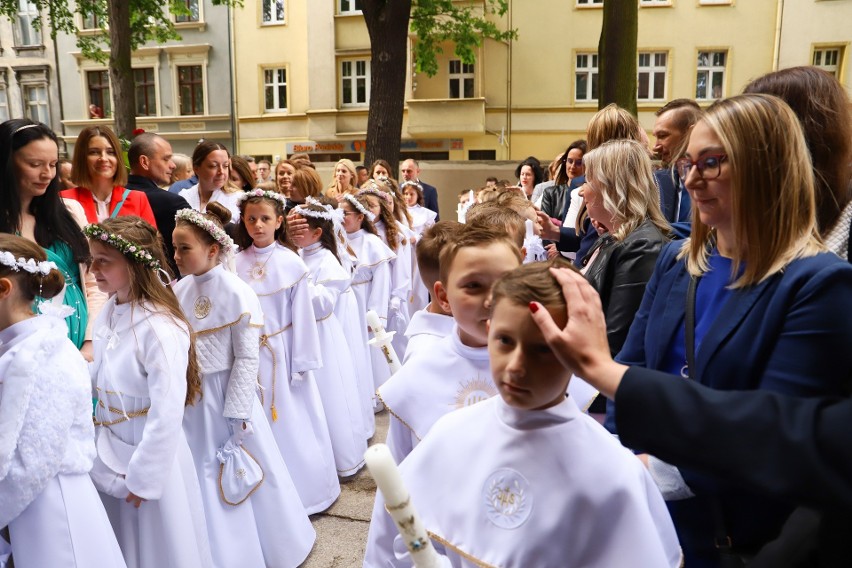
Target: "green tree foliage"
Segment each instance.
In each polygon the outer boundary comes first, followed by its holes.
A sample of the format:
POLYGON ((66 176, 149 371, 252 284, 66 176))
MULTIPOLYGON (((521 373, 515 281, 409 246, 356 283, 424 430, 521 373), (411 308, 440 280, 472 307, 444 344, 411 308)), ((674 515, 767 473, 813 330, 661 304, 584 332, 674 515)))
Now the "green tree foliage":
POLYGON ((518 36, 515 30, 501 30, 495 20, 505 15, 508 9, 508 0, 483 0, 467 2, 448 0, 362 0, 362 9, 371 41, 371 95, 368 118, 366 164, 380 158, 387 160, 395 171, 398 166, 405 98, 405 80, 408 73, 406 57, 409 29, 416 37, 414 45, 414 62, 417 70, 431 76, 438 72, 437 56, 443 52, 442 44, 452 43, 456 54, 464 63, 474 63, 476 50, 486 38, 504 42, 518 36))

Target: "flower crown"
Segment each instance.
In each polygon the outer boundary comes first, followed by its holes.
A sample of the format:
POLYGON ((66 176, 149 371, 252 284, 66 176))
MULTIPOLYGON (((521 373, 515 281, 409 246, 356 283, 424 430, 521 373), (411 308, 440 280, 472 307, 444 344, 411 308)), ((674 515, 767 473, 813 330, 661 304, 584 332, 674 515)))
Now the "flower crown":
POLYGON ((318 218, 338 223, 342 222, 343 210, 333 208, 329 205, 325 205, 312 197, 308 196, 305 203, 306 204, 297 206, 292 211, 304 217, 318 218), (306 208, 307 206, 316 206, 325 210, 323 211, 318 211, 306 208))
POLYGON ((419 188, 422 193, 423 189, 423 188, 421 184, 415 181, 411 180, 407 180, 400 184, 400 191, 401 191, 407 186, 411 186, 419 188))
POLYGON ((372 195, 384 200, 391 206, 393 202, 393 198, 391 194, 385 191, 381 190, 377 183, 373 180, 369 180, 356 194, 356 196, 365 195, 372 195))
POLYGON ((212 221, 193 209, 189 208, 185 208, 178 211, 175 216, 175 220, 183 220, 192 223, 206 232, 219 244, 223 252, 229 252, 233 250, 235 246, 234 242, 223 229, 218 226, 212 221))
POLYGON ((281 194, 276 192, 264 190, 259 188, 256 188, 243 193, 237 197, 238 203, 241 203, 248 199, 256 197, 261 197, 275 200, 281 203, 285 208, 288 200, 281 194))
POLYGON ((51 261, 37 261, 32 258, 26 259, 22 257, 16 259, 12 253, 7 251, 0 251, 0 264, 7 266, 16 272, 23 270, 31 274, 38 273, 43 276, 47 276, 51 270, 57 268, 56 264, 51 261))
POLYGON ((135 243, 126 239, 119 235, 106 231, 100 224, 89 224, 83 228, 84 234, 89 238, 97 240, 114 248, 130 259, 136 262, 144 265, 155 271, 161 268, 160 262, 147 250, 135 243))
POLYGON ((357 200, 355 196, 348 194, 343 194, 343 198, 353 206, 358 212, 362 214, 373 223, 375 220, 375 215, 367 209, 357 200))

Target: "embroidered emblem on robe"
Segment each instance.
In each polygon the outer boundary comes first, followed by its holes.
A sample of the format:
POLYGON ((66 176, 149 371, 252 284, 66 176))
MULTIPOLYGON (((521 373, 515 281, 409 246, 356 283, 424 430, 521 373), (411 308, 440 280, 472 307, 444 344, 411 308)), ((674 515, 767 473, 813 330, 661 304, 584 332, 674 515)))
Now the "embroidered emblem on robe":
POLYGON ((530 516, 533 505, 533 496, 530 490, 530 485, 526 478, 518 472, 508 468, 502 468, 497 470, 488 477, 484 484, 482 494, 487 518, 497 527, 505 529, 514 529, 520 527, 530 516))

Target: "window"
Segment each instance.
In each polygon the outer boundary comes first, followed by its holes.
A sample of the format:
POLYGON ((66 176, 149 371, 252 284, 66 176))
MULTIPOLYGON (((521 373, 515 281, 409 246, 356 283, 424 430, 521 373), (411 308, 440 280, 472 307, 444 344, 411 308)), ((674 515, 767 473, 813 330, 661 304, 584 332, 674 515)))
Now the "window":
POLYGON ((449 98, 457 99, 462 98, 473 98, 474 94, 474 64, 468 64, 464 63, 460 60, 449 60, 449 98))
POLYGON ((598 55, 595 53, 588 53, 584 54, 577 54, 576 59, 575 82, 575 101, 596 101, 598 97, 598 55))
POLYGON ((26 106, 25 111, 26 116, 32 120, 46 124, 50 124, 48 105, 47 87, 44 83, 40 85, 24 85, 23 88, 24 101, 26 106))
POLYGON ((262 5, 262 21, 264 25, 285 23, 285 19, 284 0, 263 0, 262 5))
POLYGON ((200 21, 200 13, 199 0, 179 0, 173 3, 185 7, 186 11, 183 13, 175 13, 175 23, 194 23, 200 21))
POLYGON ((580 6, 601 5, 603 4, 603 0, 576 0, 577 5, 580 6))
POLYGON ((103 23, 103 28, 107 26, 107 21, 102 21, 101 16, 94 12, 86 12, 83 17, 83 29, 88 30, 101 29, 103 23))
POLYGON ((157 116, 155 68, 148 67, 148 68, 133 69, 135 87, 136 105, 136 112, 137 116, 157 116))
POLYGON ((341 97, 342 105, 347 106, 358 106, 368 104, 369 100, 370 81, 369 62, 365 60, 350 60, 341 62, 341 97))
POLYGON ((28 0, 18 0, 18 13, 16 29, 16 38, 18 46, 38 46, 42 45, 41 31, 35 27, 34 23, 40 18, 37 6, 28 0))
POLYGON ((204 95, 203 74, 201 65, 190 65, 177 67, 179 105, 180 115, 199 115, 204 114, 204 95))
POLYGON ((831 74, 839 79, 839 70, 842 59, 842 47, 832 47, 828 48, 815 49, 813 56, 813 65, 831 74))
POLYGON ((88 114, 89 118, 107 118, 112 116, 110 87, 108 71, 104 70, 99 70, 95 71, 87 71, 86 76, 89 98, 89 107, 88 114))
POLYGON ((275 69, 264 69, 264 77, 265 111, 287 111, 287 92, 286 69, 281 68, 275 69))
POLYGON ((6 86, 4 81, 0 86, 0 122, 5 121, 10 119, 9 111, 8 106, 8 99, 6 86))
POLYGON ((339 14, 360 14, 362 11, 362 0, 339 0, 339 14))
POLYGON ((697 61, 696 99, 702 100, 713 100, 722 98, 724 95, 724 85, 726 61, 727 52, 723 51, 699 51, 697 61))
POLYGON ((641 101, 660 100, 664 100, 666 96, 667 53, 663 52, 647 53, 639 53, 638 68, 638 88, 637 99, 641 101))
POLYGON ((671 6, 672 4, 671 0, 640 0, 640 6, 671 6))

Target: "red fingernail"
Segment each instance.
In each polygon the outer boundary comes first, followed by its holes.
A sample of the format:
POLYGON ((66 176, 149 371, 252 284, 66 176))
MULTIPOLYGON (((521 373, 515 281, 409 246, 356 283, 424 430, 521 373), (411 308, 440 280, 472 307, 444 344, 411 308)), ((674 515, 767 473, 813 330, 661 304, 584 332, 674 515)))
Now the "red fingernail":
POLYGON ((530 302, 529 304, 529 308, 532 313, 536 313, 538 311, 539 307, 539 305, 535 302, 530 302))

